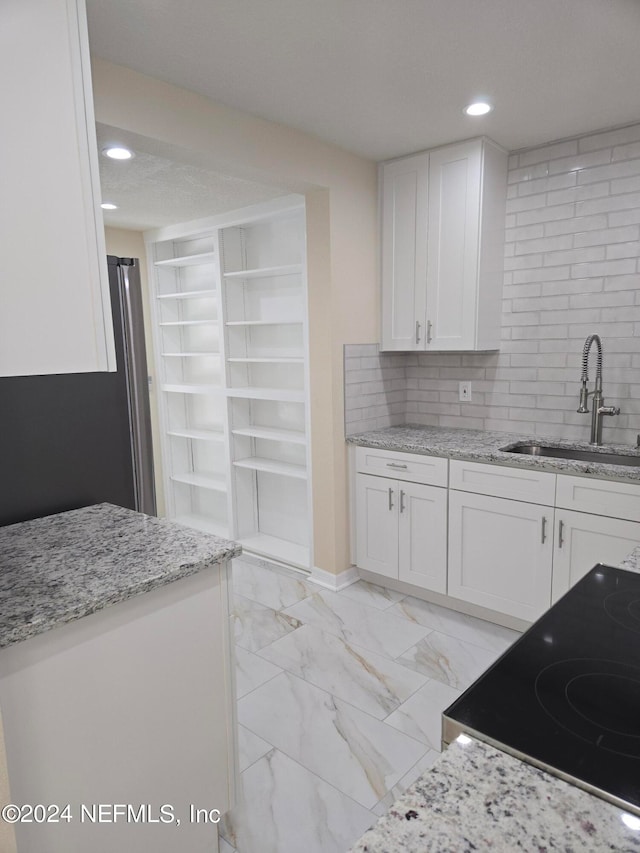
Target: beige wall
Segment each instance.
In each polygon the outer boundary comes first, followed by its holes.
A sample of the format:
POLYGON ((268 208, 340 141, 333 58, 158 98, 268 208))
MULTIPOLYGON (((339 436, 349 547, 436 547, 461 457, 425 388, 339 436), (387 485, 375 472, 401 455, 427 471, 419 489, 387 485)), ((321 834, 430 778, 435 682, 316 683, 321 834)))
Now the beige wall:
POLYGON ((344 442, 343 345, 379 339, 379 310, 377 256, 377 174, 375 164, 299 131, 233 110, 195 94, 101 60, 94 60, 93 71, 96 120, 103 124, 179 150, 186 162, 284 188, 282 192, 303 192, 307 197, 308 213, 310 365, 312 406, 311 413, 314 513, 314 566, 337 574, 349 565, 346 446, 344 442))
POLYGON ((153 346, 152 328, 145 246, 142 232, 106 227, 105 236, 107 253, 121 257, 131 257, 139 259, 142 290, 145 337, 147 353, 147 365, 148 373, 152 378, 152 383, 150 391, 150 402, 154 464, 156 474, 155 478, 157 509, 159 515, 164 515, 165 510, 163 481, 160 475, 161 469, 161 450, 158 408, 156 389, 155 362, 153 346))

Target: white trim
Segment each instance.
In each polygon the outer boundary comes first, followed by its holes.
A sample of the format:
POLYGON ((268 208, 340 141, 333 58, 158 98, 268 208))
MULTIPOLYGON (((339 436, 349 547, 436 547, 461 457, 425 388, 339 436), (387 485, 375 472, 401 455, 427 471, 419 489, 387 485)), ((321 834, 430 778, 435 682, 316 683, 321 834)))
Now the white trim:
POLYGON ((316 567, 313 568, 309 577, 308 581, 335 592, 341 591, 359 580, 359 575, 358 570, 354 565, 338 574, 334 574, 316 567))

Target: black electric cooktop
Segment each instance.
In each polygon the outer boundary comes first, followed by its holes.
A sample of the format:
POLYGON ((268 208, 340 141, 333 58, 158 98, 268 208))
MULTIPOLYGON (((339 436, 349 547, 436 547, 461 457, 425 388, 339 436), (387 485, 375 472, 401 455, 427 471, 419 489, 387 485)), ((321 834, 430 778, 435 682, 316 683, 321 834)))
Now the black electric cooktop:
POLYGON ((598 564, 544 615, 455 702, 444 712, 443 728, 444 740, 450 742, 459 732, 467 732, 591 791, 636 814, 640 814, 640 574, 598 564))

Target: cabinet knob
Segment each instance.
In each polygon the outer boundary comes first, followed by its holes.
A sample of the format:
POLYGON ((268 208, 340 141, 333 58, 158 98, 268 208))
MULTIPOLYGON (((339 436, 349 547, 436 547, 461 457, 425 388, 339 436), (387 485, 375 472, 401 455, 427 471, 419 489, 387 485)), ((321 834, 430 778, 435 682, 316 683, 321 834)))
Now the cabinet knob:
POLYGON ((558 534, 558 547, 562 549, 564 543, 563 534, 564 523, 561 519, 559 522, 558 534))
POLYGON ((420 341, 420 330, 421 326, 420 322, 416 320, 415 342, 418 345, 420 341))
POLYGON ((547 536, 546 531, 547 522, 547 518, 543 516, 542 520, 541 533, 541 543, 544 544, 546 540, 547 536))
POLYGON ((405 507, 404 504, 404 500, 405 494, 404 490, 400 490, 400 513, 403 513, 405 507))
POLYGON ((432 330, 432 325, 431 321, 427 321, 427 328, 426 343, 430 343, 432 339, 431 328, 432 330))
POLYGON ((392 510, 394 506, 393 501, 393 488, 389 486, 388 493, 388 507, 390 511, 392 510))

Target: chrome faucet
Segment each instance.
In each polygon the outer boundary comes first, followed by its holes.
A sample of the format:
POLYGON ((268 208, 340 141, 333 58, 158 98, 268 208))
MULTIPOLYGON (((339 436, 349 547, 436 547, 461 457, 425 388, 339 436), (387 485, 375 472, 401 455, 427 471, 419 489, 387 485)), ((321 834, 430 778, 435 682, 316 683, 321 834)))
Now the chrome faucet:
POLYGON ((612 416, 620 414, 620 407, 605 407, 602 386, 602 346, 600 338, 596 333, 587 337, 583 348, 582 363, 581 386, 578 413, 589 413, 588 398, 593 394, 590 444, 599 446, 602 444, 602 416, 612 416), (589 392, 587 387, 588 379, 588 365, 590 350, 594 342, 597 348, 597 363, 594 390, 589 392))

